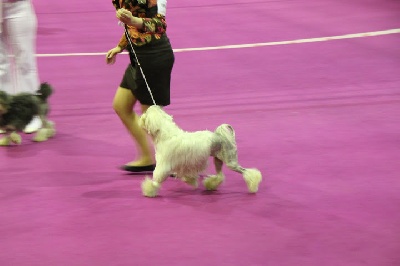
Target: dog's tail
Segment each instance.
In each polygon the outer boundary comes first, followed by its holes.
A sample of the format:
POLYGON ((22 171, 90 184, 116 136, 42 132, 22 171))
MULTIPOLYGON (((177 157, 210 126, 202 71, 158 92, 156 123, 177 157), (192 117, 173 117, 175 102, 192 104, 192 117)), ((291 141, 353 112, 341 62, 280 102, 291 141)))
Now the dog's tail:
POLYGON ((249 192, 254 193, 258 191, 258 186, 262 179, 262 174, 258 169, 252 168, 244 168, 239 165, 237 147, 235 137, 235 132, 232 126, 227 124, 221 124, 214 132, 222 138, 221 150, 216 154, 216 157, 225 163, 229 169, 242 174, 245 181, 247 185, 249 192))
POLYGON ((41 99, 42 101, 46 102, 49 96, 53 93, 53 89, 52 86, 45 82, 41 84, 38 90, 36 92, 37 97, 41 99))

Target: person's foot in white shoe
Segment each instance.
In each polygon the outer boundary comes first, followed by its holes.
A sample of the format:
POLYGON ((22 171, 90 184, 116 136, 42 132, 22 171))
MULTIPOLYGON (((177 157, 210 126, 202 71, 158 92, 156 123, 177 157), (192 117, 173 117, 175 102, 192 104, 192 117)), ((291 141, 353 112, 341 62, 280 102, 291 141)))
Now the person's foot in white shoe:
POLYGON ((37 116, 35 116, 31 121, 25 128, 23 131, 24 131, 24 133, 30 134, 35 132, 39 130, 42 126, 42 122, 40 118, 37 116))

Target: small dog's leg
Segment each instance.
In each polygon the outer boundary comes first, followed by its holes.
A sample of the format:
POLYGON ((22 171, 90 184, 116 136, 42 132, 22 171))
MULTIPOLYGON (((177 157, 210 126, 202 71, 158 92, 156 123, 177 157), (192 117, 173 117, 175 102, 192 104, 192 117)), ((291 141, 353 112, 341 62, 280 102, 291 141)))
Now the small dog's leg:
POLYGON ((156 197, 160 188, 161 188, 161 183, 164 182, 169 175, 169 171, 165 170, 161 165, 156 165, 156 167, 153 173, 153 178, 151 179, 147 176, 141 185, 143 195, 147 197, 156 197))
POLYGON ((191 177, 185 176, 187 177, 183 177, 182 180, 182 181, 191 186, 194 188, 197 188, 198 186, 198 177, 191 177))
POLYGON ((238 162, 238 158, 237 147, 235 137, 235 133, 233 127, 227 124, 224 124, 216 128, 215 133, 223 139, 222 144, 221 150, 216 153, 216 156, 226 164, 228 168, 234 171, 242 174, 247 186, 250 193, 254 193, 258 191, 258 186, 262 179, 261 172, 257 169, 247 169, 240 166, 238 162))
POLYGON ((250 193, 256 193, 258 190, 259 184, 262 180, 262 176, 261 172, 257 169, 253 168, 250 169, 241 167, 236 160, 231 160, 233 161, 226 162, 227 167, 232 170, 234 171, 242 174, 247 186, 250 193))
POLYGON ((216 171, 216 175, 211 175, 204 179, 203 184, 207 190, 217 190, 217 189, 224 180, 224 176, 222 171, 223 161, 219 159, 216 157, 214 157, 214 163, 216 171))
POLYGON ((21 144, 22 140, 21 136, 16 132, 13 132, 0 139, 0 146, 8 146, 12 144, 12 143, 17 144, 21 144))
POLYGON ((16 144, 21 144, 22 140, 21 136, 16 132, 12 132, 9 136, 11 142, 15 143, 16 144))
POLYGON ((10 137, 7 135, 1 138, 0 139, 0 146, 9 146, 11 144, 10 137))
POLYGON ((56 132, 55 123, 53 121, 47 120, 46 121, 46 128, 48 129, 47 134, 48 138, 50 138, 54 136, 55 136, 56 132))
POLYGON ((38 142, 42 142, 48 140, 48 129, 44 128, 40 128, 32 139, 33 141, 38 142))
POLYGON ((47 140, 55 135, 55 129, 54 124, 53 122, 46 119, 46 117, 42 116, 40 116, 40 118, 42 122, 42 128, 39 129, 35 135, 32 140, 36 142, 42 142, 47 140))

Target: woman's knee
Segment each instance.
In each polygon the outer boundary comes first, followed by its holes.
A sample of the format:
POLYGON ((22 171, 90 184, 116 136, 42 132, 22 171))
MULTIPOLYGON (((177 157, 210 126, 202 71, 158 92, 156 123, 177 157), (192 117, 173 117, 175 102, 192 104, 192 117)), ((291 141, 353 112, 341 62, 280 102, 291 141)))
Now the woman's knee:
POLYGON ((123 102, 114 101, 113 104, 113 109, 118 116, 121 117, 125 116, 130 115, 133 113, 133 107, 131 107, 131 105, 124 104, 123 102))
POLYGON ((133 112, 133 108, 136 102, 136 99, 129 90, 122 88, 118 88, 113 101, 112 106, 115 112, 120 116, 127 115, 125 114, 130 114, 133 112))
POLYGON ((124 113, 126 109, 122 104, 114 99, 112 106, 114 111, 119 115, 124 113))

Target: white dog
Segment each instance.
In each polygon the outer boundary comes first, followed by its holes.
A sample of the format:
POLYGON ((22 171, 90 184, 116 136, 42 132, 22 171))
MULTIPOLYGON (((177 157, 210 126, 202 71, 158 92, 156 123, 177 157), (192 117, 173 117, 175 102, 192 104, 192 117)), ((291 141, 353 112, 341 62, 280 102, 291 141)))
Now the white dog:
POLYGON ((260 170, 242 168, 238 163, 237 149, 234 130, 229 124, 221 124, 214 132, 208 131, 187 132, 181 129, 174 123, 173 118, 164 111, 159 106, 153 105, 140 117, 139 124, 143 129, 147 131, 154 141, 156 153, 156 167, 153 173, 153 179, 147 177, 142 183, 142 192, 144 196, 151 197, 156 197, 162 183, 170 174, 174 173, 176 177, 197 188, 199 175, 207 168, 209 156, 214 157, 214 162, 216 171, 216 175, 211 175, 204 179, 203 184, 207 190, 216 190, 223 181, 224 177, 222 170, 223 162, 232 170, 242 174, 250 193, 257 192, 259 184, 262 180, 262 176, 260 170))

